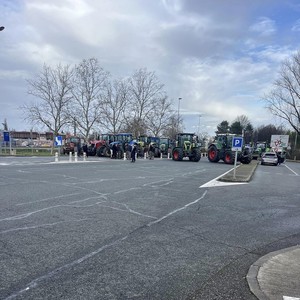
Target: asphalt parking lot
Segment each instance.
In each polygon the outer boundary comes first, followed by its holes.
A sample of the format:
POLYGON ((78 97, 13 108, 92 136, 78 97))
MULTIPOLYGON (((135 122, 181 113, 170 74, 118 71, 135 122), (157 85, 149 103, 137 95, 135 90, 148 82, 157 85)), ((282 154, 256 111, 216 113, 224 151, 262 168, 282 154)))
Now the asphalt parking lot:
POLYGON ((139 159, 136 163, 120 160, 90 158, 85 162, 69 163, 68 158, 55 162, 46 158, 21 158, 0 160, 0 184, 1 188, 0 203, 0 244, 1 250, 0 299, 7 299, 251 299, 257 299, 250 291, 245 278, 250 265, 267 251, 298 242, 300 229, 299 214, 299 163, 276 167, 259 166, 251 183, 226 184, 211 187, 206 184, 233 167, 222 163, 212 164, 203 157, 199 163, 186 161, 180 162, 164 159, 147 160, 139 159))

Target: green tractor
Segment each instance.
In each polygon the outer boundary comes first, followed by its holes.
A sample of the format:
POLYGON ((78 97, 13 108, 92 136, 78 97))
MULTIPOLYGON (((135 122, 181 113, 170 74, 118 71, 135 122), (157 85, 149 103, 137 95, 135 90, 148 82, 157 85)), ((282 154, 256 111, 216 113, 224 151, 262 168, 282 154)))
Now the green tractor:
POLYGON ((268 147, 268 146, 267 142, 257 142, 253 150, 253 155, 252 153, 253 159, 260 159, 262 155, 263 151, 264 153, 268 147))
POLYGON ((169 151, 173 148, 174 144, 172 140, 169 138, 162 137, 161 139, 160 137, 160 150, 163 155, 168 155, 169 151))
MULTIPOLYGON (((236 135, 232 134, 218 134, 215 138, 214 142, 209 145, 208 150, 208 160, 211 162, 219 162, 217 161, 222 160, 227 164, 233 164, 235 159, 235 152, 231 150, 232 148, 232 141, 235 136, 236 138, 236 135)), ((250 148, 243 146, 241 151, 239 151, 237 157, 237 161, 239 161, 244 164, 248 164, 251 162, 252 158, 252 154, 250 148)))
POLYGON ((197 162, 201 159, 201 156, 200 145, 198 142, 198 137, 193 133, 178 133, 176 136, 176 144, 172 150, 172 159, 176 161, 182 161, 184 157, 188 157, 190 161, 197 162))

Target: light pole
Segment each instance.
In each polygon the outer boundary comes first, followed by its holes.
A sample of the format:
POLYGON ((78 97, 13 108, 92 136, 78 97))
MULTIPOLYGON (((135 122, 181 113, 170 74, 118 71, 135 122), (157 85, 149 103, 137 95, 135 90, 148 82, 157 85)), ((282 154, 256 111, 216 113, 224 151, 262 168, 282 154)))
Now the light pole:
POLYGON ((180 114, 180 102, 182 99, 183 98, 178 98, 178 113, 177 128, 177 134, 179 132, 179 128, 180 114))
POLYGON ((197 129, 198 133, 197 131, 199 137, 200 135, 200 120, 202 116, 203 115, 199 114, 199 118, 198 127, 198 131, 197 129))
MULTIPOLYGON (((294 148, 295 154, 296 156, 297 145, 297 141, 298 133, 296 129, 295 132, 295 143, 294 148)), ((297 125, 297 130, 299 126, 300 124, 300 116, 299 118, 298 116, 297 125)), ((300 108, 300 106, 298 106, 296 107, 297 115, 299 116, 299 115, 297 108, 300 108)))

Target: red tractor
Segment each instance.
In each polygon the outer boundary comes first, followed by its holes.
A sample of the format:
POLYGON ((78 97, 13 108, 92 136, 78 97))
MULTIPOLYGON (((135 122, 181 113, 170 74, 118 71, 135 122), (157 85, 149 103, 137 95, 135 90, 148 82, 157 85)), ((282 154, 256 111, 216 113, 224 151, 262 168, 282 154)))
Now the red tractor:
POLYGON ((76 152, 80 154, 81 150, 81 140, 79 137, 75 136, 70 136, 65 139, 63 147, 63 154, 75 153, 76 152))
POLYGON ((90 141, 90 143, 88 149, 88 155, 91 156, 96 156, 96 155, 100 157, 110 157, 111 153, 110 152, 110 148, 109 146, 112 141, 114 141, 114 135, 112 134, 101 134, 98 140, 96 140, 90 141))

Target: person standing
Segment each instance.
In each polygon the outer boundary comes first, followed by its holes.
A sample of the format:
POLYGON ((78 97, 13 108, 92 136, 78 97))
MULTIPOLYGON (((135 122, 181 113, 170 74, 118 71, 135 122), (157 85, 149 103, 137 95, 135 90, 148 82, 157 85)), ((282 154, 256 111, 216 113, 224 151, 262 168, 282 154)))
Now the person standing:
POLYGON ((112 157, 110 158, 115 159, 117 158, 117 147, 115 143, 114 143, 112 147, 112 157))
POLYGON ((152 159, 154 159, 155 148, 154 147, 151 143, 149 149, 149 157, 150 161, 152 159))
POLYGON ((132 146, 131 155, 131 162, 135 162, 136 160, 136 154, 137 152, 136 145, 134 145, 132 146))
POLYGON ((86 143, 84 143, 82 148, 84 153, 86 154, 86 157, 88 157, 88 147, 86 143))

